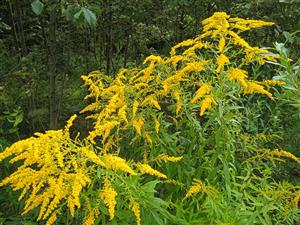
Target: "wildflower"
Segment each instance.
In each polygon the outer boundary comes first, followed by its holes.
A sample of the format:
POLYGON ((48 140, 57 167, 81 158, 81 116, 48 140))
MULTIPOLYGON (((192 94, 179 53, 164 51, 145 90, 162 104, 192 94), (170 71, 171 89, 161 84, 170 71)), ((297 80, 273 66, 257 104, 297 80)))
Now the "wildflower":
POLYGON ((138 169, 139 169, 142 174, 148 174, 161 178, 165 178, 166 180, 167 176, 164 174, 163 174, 160 172, 154 169, 149 165, 147 164, 143 164, 139 163, 136 165, 138 169))
POLYGON ((183 157, 178 157, 170 156, 164 153, 163 153, 159 155, 158 155, 155 160, 158 162, 176 162, 180 161, 183 157))
POLYGON ((154 95, 149 95, 151 96, 147 96, 145 100, 142 102, 142 106, 147 105, 149 105, 159 110, 161 110, 161 108, 159 104, 154 95))
POLYGON ((99 216, 99 212, 95 207, 94 209, 90 209, 88 215, 86 216, 84 220, 84 224, 82 225, 94 225, 95 221, 95 219, 99 216))
POLYGON ((219 41, 218 49, 220 53, 221 51, 221 54, 224 50, 225 44, 225 38, 222 36, 219 41))
POLYGON ((151 137, 146 131, 144 134, 144 137, 149 144, 152 145, 153 142, 151 137))
POLYGON ((212 105, 217 105, 216 101, 214 100, 213 96, 209 95, 211 96, 208 96, 203 100, 200 102, 200 116, 203 116, 205 112, 207 109, 210 110, 212 109, 212 105))
POLYGON ((196 179, 194 179, 191 186, 183 199, 184 200, 192 196, 201 192, 201 193, 206 194, 211 197, 214 198, 216 198, 217 197, 219 193, 218 190, 211 186, 206 184, 200 180, 196 179))
POLYGON ((118 114, 118 116, 124 121, 127 123, 128 123, 127 116, 126 117, 127 112, 126 114, 127 104, 125 104, 119 109, 118 114))
POLYGON ((146 64, 148 62, 158 63, 162 63, 162 61, 163 61, 161 57, 159 56, 149 55, 151 56, 149 56, 144 60, 143 64, 146 64))
POLYGON ((230 63, 229 58, 223 54, 222 54, 218 56, 216 60, 217 66, 216 72, 218 73, 223 69, 224 65, 230 63))
POLYGON ((131 198, 129 206, 135 216, 137 225, 141 225, 141 218, 140 205, 139 203, 132 199, 131 198))
POLYGON ((212 88, 209 84, 205 83, 203 84, 202 84, 200 88, 196 91, 195 96, 194 96, 192 100, 191 98, 191 103, 195 103, 198 99, 202 98, 205 94, 209 94, 211 92, 212 88))
POLYGON ((189 40, 186 40, 178 44, 173 47, 172 48, 170 54, 172 56, 176 55, 176 49, 181 48, 179 47, 184 47, 193 45, 195 42, 195 40, 191 39, 187 39, 189 40))
POLYGON ((144 124, 144 120, 141 118, 137 119, 134 119, 133 122, 133 126, 135 129, 137 133, 137 134, 141 136, 141 132, 142 132, 141 130, 144 124))
POLYGON ((107 180, 105 180, 104 185, 99 195, 101 199, 102 199, 106 206, 108 210, 110 219, 111 220, 114 218, 115 214, 115 207, 117 203, 116 201, 116 197, 118 194, 113 187, 111 183, 107 180))
POLYGON ((293 198, 293 202, 296 208, 297 207, 299 206, 300 198, 300 190, 299 190, 295 193, 295 197, 293 198))
POLYGON ((135 118, 137 110, 138 110, 139 103, 136 99, 133 104, 132 115, 133 113, 133 118, 135 118))
POLYGON ((75 114, 72 116, 71 116, 67 122, 67 125, 65 127, 65 133, 68 133, 70 128, 72 125, 74 120, 76 119, 77 115, 75 114))
POLYGON ((286 157, 291 159, 298 163, 300 163, 299 157, 298 159, 296 156, 289 152, 282 150, 275 149, 269 152, 270 155, 274 155, 280 157, 286 157))
POLYGON ((178 115, 178 114, 181 109, 183 105, 182 100, 180 95, 180 91, 179 90, 175 90, 173 93, 174 98, 175 96, 176 102, 176 115, 178 115))
POLYGON ((158 133, 160 129, 160 123, 159 122, 155 117, 154 121, 155 125, 155 129, 156 133, 158 133))
POLYGON ((247 84, 245 80, 247 77, 247 71, 241 69, 235 68, 230 68, 228 72, 228 76, 230 80, 234 80, 238 82, 242 87, 246 88, 247 86, 247 84))
POLYGON ((267 95, 268 97, 272 99, 272 94, 266 90, 265 90, 263 86, 260 85, 253 81, 246 81, 246 87, 243 88, 244 92, 244 94, 249 94, 258 93, 267 95))
POLYGON ((261 82, 260 83, 267 86, 282 86, 286 84, 287 83, 283 81, 273 80, 265 80, 261 82))
POLYGON ((233 38, 235 46, 236 45, 238 45, 246 49, 251 49, 251 46, 242 38, 236 33, 232 31, 228 31, 228 34, 233 38))
POLYGON ((57 211, 53 213, 52 213, 48 220, 47 219, 46 225, 51 225, 57 220, 57 216, 58 212, 57 211))
POLYGON ((103 161, 105 165, 106 168, 111 169, 120 170, 124 172, 128 173, 132 175, 136 175, 136 174, 127 164, 125 160, 117 156, 111 155, 112 154, 108 154, 103 156, 103 161))

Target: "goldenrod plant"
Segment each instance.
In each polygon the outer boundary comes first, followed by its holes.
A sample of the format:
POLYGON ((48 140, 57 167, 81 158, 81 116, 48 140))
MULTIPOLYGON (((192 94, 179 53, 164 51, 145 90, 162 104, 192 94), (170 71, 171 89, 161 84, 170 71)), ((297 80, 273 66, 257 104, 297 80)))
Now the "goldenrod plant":
POLYGON ((265 64, 274 64, 279 56, 266 49, 250 45, 242 36, 243 32, 266 26, 273 26, 271 22, 234 18, 223 12, 216 12, 209 18, 202 21, 202 33, 195 38, 186 40, 172 47, 170 55, 164 58, 152 54, 145 59, 143 67, 119 70, 114 79, 97 70, 81 77, 89 92, 85 99, 90 99, 91 104, 81 110, 93 123, 93 127, 85 138, 69 134, 76 115, 71 117, 64 129, 48 131, 44 134, 39 133, 32 137, 15 143, 0 154, 1 161, 9 157, 11 164, 21 161, 16 170, 2 181, 0 185, 10 185, 15 190, 22 190, 19 200, 25 198, 24 215, 38 208, 37 221, 45 220, 47 225, 64 223, 69 224, 174 224, 178 225, 203 224, 293 224, 300 219, 298 206, 300 189, 292 184, 274 180, 272 170, 277 161, 287 160, 299 164, 300 160, 291 153, 276 146, 270 146, 269 139, 278 138, 276 134, 259 133, 250 129, 247 125, 247 115, 254 112, 248 96, 263 102, 277 101, 272 92, 276 85, 278 91, 285 82, 271 79, 259 79, 256 68, 263 69, 265 64))

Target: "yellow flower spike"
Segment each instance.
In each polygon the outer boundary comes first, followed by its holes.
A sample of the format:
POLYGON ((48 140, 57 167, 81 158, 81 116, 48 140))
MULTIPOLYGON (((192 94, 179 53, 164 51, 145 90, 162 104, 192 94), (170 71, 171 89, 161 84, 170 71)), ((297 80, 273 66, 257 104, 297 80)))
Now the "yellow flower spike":
POLYGON ((144 134, 144 137, 148 143, 148 144, 152 145, 153 142, 151 137, 146 131, 144 134))
POLYGON ((203 116, 206 111, 207 110, 211 110, 213 105, 217 105, 216 101, 214 100, 213 96, 209 95, 211 96, 207 96, 205 99, 200 102, 200 116, 203 116))
POLYGON ((236 45, 238 45, 246 49, 246 50, 248 49, 252 49, 252 47, 242 38, 236 33, 232 31, 228 31, 228 34, 233 38, 235 46, 236 45))
POLYGON ((77 115, 75 114, 71 116, 67 122, 67 126, 66 124, 64 132, 65 131, 67 133, 69 133, 69 130, 73 124, 73 122, 77 117, 77 115))
POLYGON ((137 119, 134 119, 133 122, 133 126, 135 129, 138 135, 141 136, 142 132, 142 128, 144 124, 144 120, 141 118, 137 119))
POLYGON ((89 160, 94 163, 98 165, 105 166, 104 162, 100 159, 100 158, 94 151, 89 149, 90 148, 84 147, 83 147, 79 149, 79 152, 81 152, 82 156, 86 157, 89 160))
POLYGON ((153 107, 159 110, 161 110, 161 108, 157 100, 154 95, 150 95, 146 97, 144 101, 143 101, 141 105, 143 106, 148 105, 153 107))
POLYGON ((246 87, 243 88, 244 92, 244 94, 249 94, 258 93, 267 95, 269 98, 273 99, 272 94, 266 90, 265 91, 264 87, 258 84, 254 81, 246 81, 246 87))
POLYGON ((201 98, 205 95, 210 93, 212 89, 212 88, 209 84, 205 83, 203 83, 200 88, 196 91, 195 96, 191 99, 191 103, 195 103, 197 100, 201 98))
POLYGON ((130 199, 129 207, 132 211, 135 216, 137 225, 141 225, 141 219, 140 204, 136 201, 132 199, 130 199))
POLYGON ((181 157, 170 156, 164 153, 163 153, 159 155, 158 155, 155 160, 156 161, 160 163, 163 162, 176 162, 180 161, 183 157, 179 156, 181 157))
POLYGON ((173 95, 176 100, 176 114, 177 116, 180 111, 183 105, 182 98, 181 100, 181 95, 180 91, 176 89, 173 93, 173 95))
POLYGON ((295 197, 293 198, 293 202, 295 207, 298 208, 300 200, 300 190, 299 190, 295 193, 295 197))
POLYGON ((246 78, 248 77, 247 74, 248 74, 247 71, 237 68, 230 68, 228 72, 228 77, 230 80, 234 80, 238 82, 241 86, 245 88, 247 87, 246 78))
POLYGON ((281 86, 286 85, 286 82, 282 81, 274 80, 262 80, 264 81, 260 82, 262 84, 269 87, 272 86, 281 86))
POLYGON ((267 154, 274 155, 280 157, 284 157, 289 158, 293 160, 298 163, 300 163, 300 159, 296 157, 296 156, 289 152, 282 150, 275 149, 271 151, 267 154))
POLYGON ((195 40, 193 39, 190 39, 186 40, 178 44, 173 47, 172 48, 170 54, 172 56, 176 55, 176 49, 180 48, 181 47, 185 47, 193 45, 195 42, 195 40))
POLYGON ((136 114, 137 111, 139 106, 139 103, 136 99, 133 104, 132 113, 133 114, 133 118, 135 118, 136 114))
POLYGON ((121 120, 126 121, 124 122, 128 123, 127 116, 127 111, 126 113, 127 105, 126 103, 125 105, 124 105, 120 108, 118 112, 118 116, 119 116, 121 120))
POLYGON ((48 220, 47 219, 46 225, 52 225, 57 219, 57 217, 58 211, 54 211, 56 212, 52 213, 48 220))
POLYGON ((154 117, 155 129, 156 133, 159 133, 160 128, 160 124, 158 120, 155 118, 154 117))
POLYGON ((197 179, 194 179, 191 186, 190 187, 185 196, 183 199, 183 201, 190 197, 195 195, 199 193, 203 193, 211 196, 212 197, 217 197, 219 193, 217 189, 216 189, 212 186, 206 184, 202 181, 197 179))
POLYGON ((144 61, 143 64, 145 64, 149 62, 156 63, 158 64, 163 62, 162 58, 159 56, 152 55, 148 56, 144 61))
POLYGON ((217 67, 216 72, 218 73, 225 67, 223 66, 227 64, 230 63, 229 58, 223 54, 222 54, 218 56, 216 60, 217 67))
POLYGON ((172 64, 174 68, 176 68, 178 63, 184 59, 184 56, 180 55, 175 55, 173 56, 172 56, 168 59, 167 59, 166 63, 170 63, 172 64))
POLYGON ((105 165, 105 167, 109 169, 120 170, 124 172, 129 173, 131 175, 136 175, 136 173, 132 170, 130 166, 128 166, 125 160, 117 156, 111 155, 112 154, 108 154, 103 156, 103 161, 105 165))
POLYGON ((224 50, 224 48, 226 43, 225 42, 225 38, 222 36, 219 41, 218 48, 219 52, 221 52, 221 54, 224 50))
POLYGON ((136 165, 139 171, 143 174, 149 174, 157 177, 166 179, 167 177, 166 175, 152 168, 150 165, 146 164, 139 163, 136 165))
POLYGON ((99 195, 101 199, 102 199, 108 210, 110 219, 111 220, 114 218, 115 214, 115 207, 117 203, 116 201, 116 197, 118 194, 113 187, 110 181, 106 180, 105 179, 104 185, 99 195))
POLYGON ((89 212, 87 216, 85 217, 83 225, 94 225, 96 219, 99 215, 100 214, 98 209, 94 208, 94 209, 89 210, 89 212))

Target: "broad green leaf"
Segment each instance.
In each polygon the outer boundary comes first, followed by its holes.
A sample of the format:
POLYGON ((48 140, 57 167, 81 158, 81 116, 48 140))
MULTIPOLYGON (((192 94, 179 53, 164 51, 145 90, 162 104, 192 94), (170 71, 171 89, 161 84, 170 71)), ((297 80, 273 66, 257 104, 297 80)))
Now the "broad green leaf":
POLYGON ((41 1, 37 0, 35 0, 35 1, 31 3, 31 6, 33 11, 36 15, 40 15, 42 13, 44 6, 44 5, 41 1))
POLYGON ((84 17, 87 22, 90 26, 96 26, 96 24, 97 20, 95 14, 93 12, 86 8, 82 8, 83 14, 84 12, 84 17))

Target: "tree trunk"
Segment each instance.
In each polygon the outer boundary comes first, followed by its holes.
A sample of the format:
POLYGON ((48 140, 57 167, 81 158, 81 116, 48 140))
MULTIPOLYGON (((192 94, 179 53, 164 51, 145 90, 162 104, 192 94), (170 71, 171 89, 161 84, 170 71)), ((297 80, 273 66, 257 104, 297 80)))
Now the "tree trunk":
POLYGON ((8 0, 9 8, 10 12, 10 16, 11 26, 13 31, 13 35, 15 43, 15 48, 18 52, 20 48, 19 43, 16 27, 14 16, 13 8, 12 5, 11 0, 8 0))
POLYGON ((56 129, 57 127, 57 117, 56 96, 56 53, 56 9, 52 9, 50 13, 48 35, 49 39, 48 43, 48 47, 47 51, 48 55, 48 73, 50 85, 49 107, 50 117, 49 128, 52 129, 56 129))
POLYGON ((22 57, 26 56, 28 53, 27 48, 25 35, 23 25, 22 13, 21 6, 20 7, 21 2, 22 1, 18 0, 15 5, 17 19, 18 35, 20 39, 21 53, 22 57))

